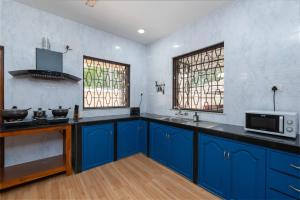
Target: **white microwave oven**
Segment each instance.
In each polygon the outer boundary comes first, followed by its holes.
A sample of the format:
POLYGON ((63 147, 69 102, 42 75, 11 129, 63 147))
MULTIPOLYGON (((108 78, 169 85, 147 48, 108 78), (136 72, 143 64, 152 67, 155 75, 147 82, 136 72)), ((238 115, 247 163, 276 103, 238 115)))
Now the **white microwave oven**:
POLYGON ((297 138, 296 137, 298 133, 298 114, 295 112, 287 112, 259 111, 247 111, 245 115, 245 130, 274 135, 293 138, 297 138))

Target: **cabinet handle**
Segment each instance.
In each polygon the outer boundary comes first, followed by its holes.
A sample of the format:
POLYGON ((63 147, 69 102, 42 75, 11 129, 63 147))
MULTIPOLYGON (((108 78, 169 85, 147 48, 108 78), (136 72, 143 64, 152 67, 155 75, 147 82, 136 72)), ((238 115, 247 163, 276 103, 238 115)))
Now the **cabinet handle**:
POLYGON ((299 193, 300 193, 300 189, 297 188, 292 185, 289 185, 290 188, 295 191, 299 193))
POLYGON ((113 134, 111 130, 110 133, 111 136, 113 134))
POLYGON ((294 164, 290 164, 289 166, 298 170, 300 170, 300 166, 298 166, 294 164))
POLYGON ((230 157, 230 152, 227 152, 227 158, 229 161, 230 157))
POLYGON ((224 160, 226 160, 226 151, 224 151, 223 157, 224 155, 224 160))

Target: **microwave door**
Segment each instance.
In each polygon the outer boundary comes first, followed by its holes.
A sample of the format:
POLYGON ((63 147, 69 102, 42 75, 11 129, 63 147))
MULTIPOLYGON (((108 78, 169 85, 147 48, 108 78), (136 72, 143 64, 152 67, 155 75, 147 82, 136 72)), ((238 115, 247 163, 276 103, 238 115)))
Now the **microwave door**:
POLYGON ((266 131, 279 133, 283 133, 284 128, 283 125, 284 125, 283 120, 284 122, 284 117, 279 115, 275 115, 259 114, 255 114, 247 113, 246 116, 246 127, 250 129, 266 131))

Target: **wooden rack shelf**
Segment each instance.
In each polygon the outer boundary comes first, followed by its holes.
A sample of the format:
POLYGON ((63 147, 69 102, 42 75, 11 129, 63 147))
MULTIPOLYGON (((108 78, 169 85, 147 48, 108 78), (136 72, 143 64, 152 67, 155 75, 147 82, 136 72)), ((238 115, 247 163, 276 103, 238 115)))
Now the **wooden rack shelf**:
POLYGON ((3 189, 16 185, 16 183, 21 184, 47 176, 55 174, 60 172, 64 172, 66 170, 63 157, 61 154, 60 156, 50 157, 51 158, 42 159, 17 165, 6 167, 4 168, 0 178, 2 183, 1 188, 3 189))
POLYGON ((64 135, 64 153, 61 155, 33 161, 11 166, 5 167, 0 165, 0 190, 2 190, 14 186, 38 179, 44 177, 58 173, 65 172, 69 175, 72 173, 71 160, 71 128, 68 124, 63 126, 61 125, 57 126, 53 126, 45 128, 37 128, 37 127, 30 129, 22 130, 11 132, 0 132, 0 138, 2 138, 10 136, 30 134, 33 135, 39 133, 47 133, 51 134, 53 130, 60 130, 64 135))

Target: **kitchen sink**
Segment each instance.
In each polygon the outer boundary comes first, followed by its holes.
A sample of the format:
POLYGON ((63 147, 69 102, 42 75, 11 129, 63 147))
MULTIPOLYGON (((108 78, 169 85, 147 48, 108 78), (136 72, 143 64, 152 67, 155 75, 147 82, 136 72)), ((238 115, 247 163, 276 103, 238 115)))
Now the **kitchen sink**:
POLYGON ((181 123, 190 122, 193 120, 191 119, 182 118, 176 117, 163 117, 158 119, 163 120, 169 121, 176 122, 180 123, 181 121, 181 123))

